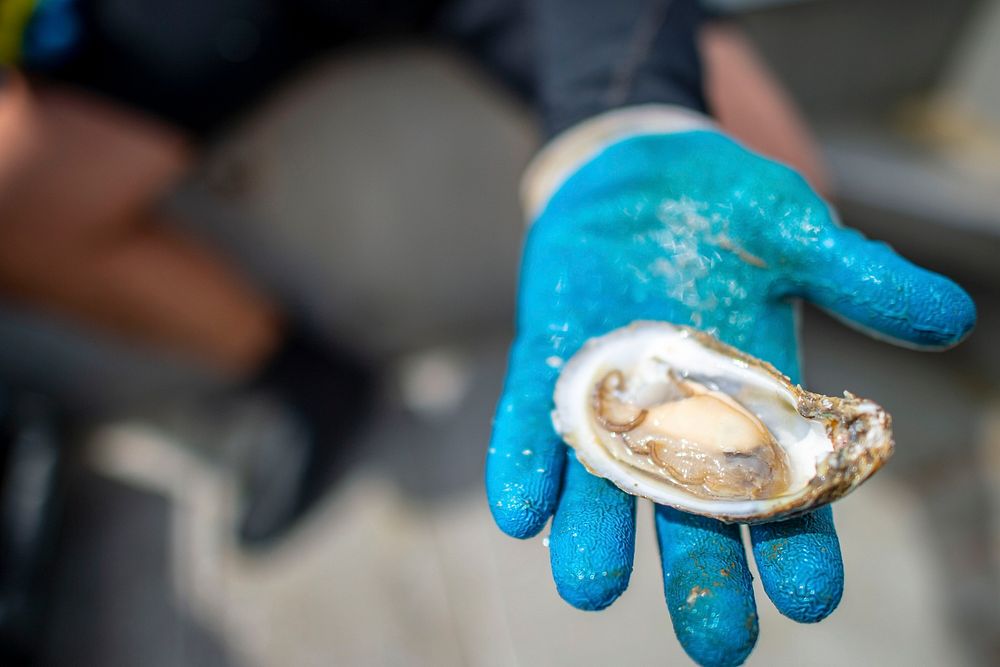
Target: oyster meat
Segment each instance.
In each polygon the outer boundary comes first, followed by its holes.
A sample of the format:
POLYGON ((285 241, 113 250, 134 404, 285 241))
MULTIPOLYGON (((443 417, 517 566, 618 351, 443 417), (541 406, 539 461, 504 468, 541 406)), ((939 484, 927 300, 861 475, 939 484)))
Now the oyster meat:
POLYGON ((625 491, 678 509, 727 521, 754 523, 796 515, 840 498, 868 478, 892 455, 891 417, 876 403, 846 393, 842 399, 804 391, 769 364, 722 343, 706 333, 661 322, 638 322, 587 342, 565 366, 555 388, 554 426, 589 471, 609 480, 625 491))

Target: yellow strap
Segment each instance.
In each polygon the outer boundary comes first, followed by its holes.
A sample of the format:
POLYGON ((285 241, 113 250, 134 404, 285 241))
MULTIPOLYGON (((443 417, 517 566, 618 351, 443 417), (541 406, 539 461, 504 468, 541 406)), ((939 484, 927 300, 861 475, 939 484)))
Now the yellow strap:
POLYGON ((0 64, 16 64, 20 58, 25 30, 35 9, 38 0, 0 0, 0 64))

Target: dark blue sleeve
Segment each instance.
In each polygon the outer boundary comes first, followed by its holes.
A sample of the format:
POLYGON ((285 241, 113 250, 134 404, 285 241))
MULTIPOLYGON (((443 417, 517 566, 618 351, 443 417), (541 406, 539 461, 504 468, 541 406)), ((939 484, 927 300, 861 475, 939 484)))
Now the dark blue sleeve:
POLYGON ((514 89, 529 98, 539 110, 547 133, 552 135, 588 117, 618 107, 647 103, 669 103, 706 112, 700 64, 696 44, 697 32, 705 16, 698 0, 449 0, 440 14, 437 28, 514 89))
POLYGON ((701 66, 696 44, 697 32, 703 16, 698 0, 531 0, 528 5, 535 34, 538 101, 547 130, 556 133, 590 116, 618 107, 647 103, 670 103, 701 111, 707 111, 702 85, 701 66))

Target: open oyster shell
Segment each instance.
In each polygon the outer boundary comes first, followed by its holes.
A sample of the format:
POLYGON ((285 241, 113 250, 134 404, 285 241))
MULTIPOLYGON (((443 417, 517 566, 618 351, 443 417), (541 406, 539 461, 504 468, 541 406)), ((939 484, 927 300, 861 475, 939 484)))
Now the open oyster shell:
POLYGON ((807 392, 768 364, 696 330, 660 322, 637 322, 587 342, 565 365, 556 386, 553 425, 591 473, 606 478, 626 492, 686 511, 730 522, 755 523, 792 516, 837 500, 867 479, 892 455, 891 417, 876 403, 845 393, 843 399, 807 392))

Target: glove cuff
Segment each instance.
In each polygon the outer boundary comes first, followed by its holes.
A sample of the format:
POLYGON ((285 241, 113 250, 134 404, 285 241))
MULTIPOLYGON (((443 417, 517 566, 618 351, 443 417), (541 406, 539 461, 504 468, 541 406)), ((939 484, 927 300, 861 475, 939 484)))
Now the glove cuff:
POLYGON ((531 162, 522 177, 520 191, 523 209, 529 224, 538 216, 558 189, 580 168, 610 145, 635 136, 649 134, 667 134, 698 130, 717 130, 716 125, 709 117, 685 107, 671 105, 647 104, 613 110, 590 118, 559 134, 546 145, 531 162))

